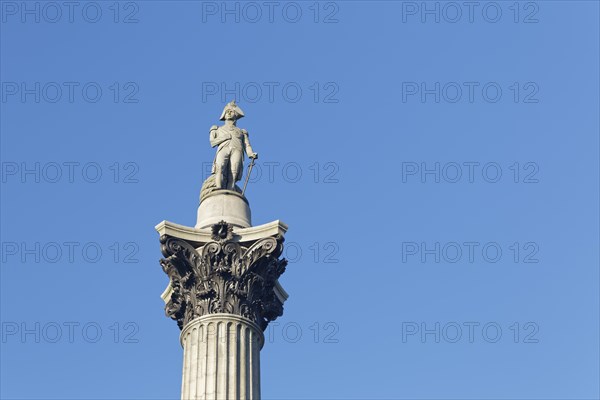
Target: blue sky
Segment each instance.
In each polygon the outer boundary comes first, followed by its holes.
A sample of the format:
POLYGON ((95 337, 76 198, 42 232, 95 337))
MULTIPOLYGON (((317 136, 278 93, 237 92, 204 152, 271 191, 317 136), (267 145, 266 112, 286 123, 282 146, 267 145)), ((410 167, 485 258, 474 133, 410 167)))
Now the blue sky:
POLYGON ((284 315, 269 328, 261 357, 263 398, 588 399, 599 398, 599 21, 598 1, 479 2, 418 2, 374 1, 239 3, 186 1, 0 2, 1 158, 1 398, 14 399, 173 399, 180 395, 182 353, 176 324, 164 317, 160 295, 168 282, 159 265, 160 251, 155 225, 163 220, 194 226, 200 186, 213 157, 207 136, 226 102, 235 97, 247 116, 238 125, 246 129, 260 158, 247 192, 256 226, 279 218, 291 226, 286 238, 289 267, 280 281, 290 295, 284 315))

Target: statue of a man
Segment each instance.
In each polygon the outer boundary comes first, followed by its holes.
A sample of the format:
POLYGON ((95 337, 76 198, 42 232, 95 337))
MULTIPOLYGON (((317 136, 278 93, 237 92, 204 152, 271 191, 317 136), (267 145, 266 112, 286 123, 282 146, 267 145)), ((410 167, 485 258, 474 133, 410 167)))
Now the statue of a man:
POLYGON ((258 159, 258 154, 253 151, 248 137, 248 133, 245 129, 241 129, 236 126, 237 119, 244 117, 244 113, 233 100, 225 106, 220 119, 226 122, 221 126, 212 126, 210 130, 210 141, 211 147, 218 147, 213 164, 212 172, 215 176, 215 189, 222 189, 235 190, 235 183, 242 178, 243 170, 244 154, 253 159, 258 159))

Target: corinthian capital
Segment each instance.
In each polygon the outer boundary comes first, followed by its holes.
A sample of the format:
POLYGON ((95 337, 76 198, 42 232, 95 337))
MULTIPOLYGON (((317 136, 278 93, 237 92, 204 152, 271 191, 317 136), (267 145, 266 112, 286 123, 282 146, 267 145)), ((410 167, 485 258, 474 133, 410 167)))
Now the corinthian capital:
POLYGON ((160 238, 161 248, 164 258, 160 260, 161 266, 170 279, 170 286, 167 291, 165 311, 168 316, 176 321, 181 329, 192 320, 208 314, 225 313, 242 316, 254 322, 264 330, 269 322, 283 314, 283 303, 286 297, 285 293, 278 283, 278 279, 285 270, 287 261, 281 258, 284 240, 283 235, 278 233, 265 237, 254 234, 246 238, 235 233, 231 225, 223 221, 212 226, 209 240, 205 242, 186 239, 163 233, 160 238))

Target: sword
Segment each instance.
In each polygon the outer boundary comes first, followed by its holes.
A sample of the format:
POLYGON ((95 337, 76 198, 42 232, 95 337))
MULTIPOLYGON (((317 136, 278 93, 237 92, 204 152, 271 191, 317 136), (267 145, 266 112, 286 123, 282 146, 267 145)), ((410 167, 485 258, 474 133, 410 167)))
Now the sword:
POLYGON ((252 160, 250 164, 249 165, 247 174, 243 188, 242 193, 242 195, 244 195, 249 179, 251 172, 255 162, 255 158, 250 159, 252 160))

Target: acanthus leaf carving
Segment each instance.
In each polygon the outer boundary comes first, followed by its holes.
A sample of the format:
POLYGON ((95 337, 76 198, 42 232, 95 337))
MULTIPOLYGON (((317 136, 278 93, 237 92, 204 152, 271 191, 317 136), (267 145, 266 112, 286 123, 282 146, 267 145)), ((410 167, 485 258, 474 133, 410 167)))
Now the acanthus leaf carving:
MULTIPOLYGON (((199 252, 189 243, 181 239, 164 235, 160 239, 162 252, 165 257, 160 262, 164 272, 169 276, 172 288, 171 296, 165 307, 166 315, 177 321, 180 329, 192 320, 204 315, 216 313, 227 313, 239 315, 249 319, 258 324, 262 329, 266 329, 267 324, 283 314, 283 304, 275 294, 274 289, 278 279, 285 270, 287 260, 279 258, 283 251, 283 237, 279 236, 260 239, 246 248, 235 242, 230 234, 213 235, 213 239, 219 239, 204 244, 199 252)), ((223 221, 213 227, 213 232, 231 232, 231 226, 223 226, 223 221)))

